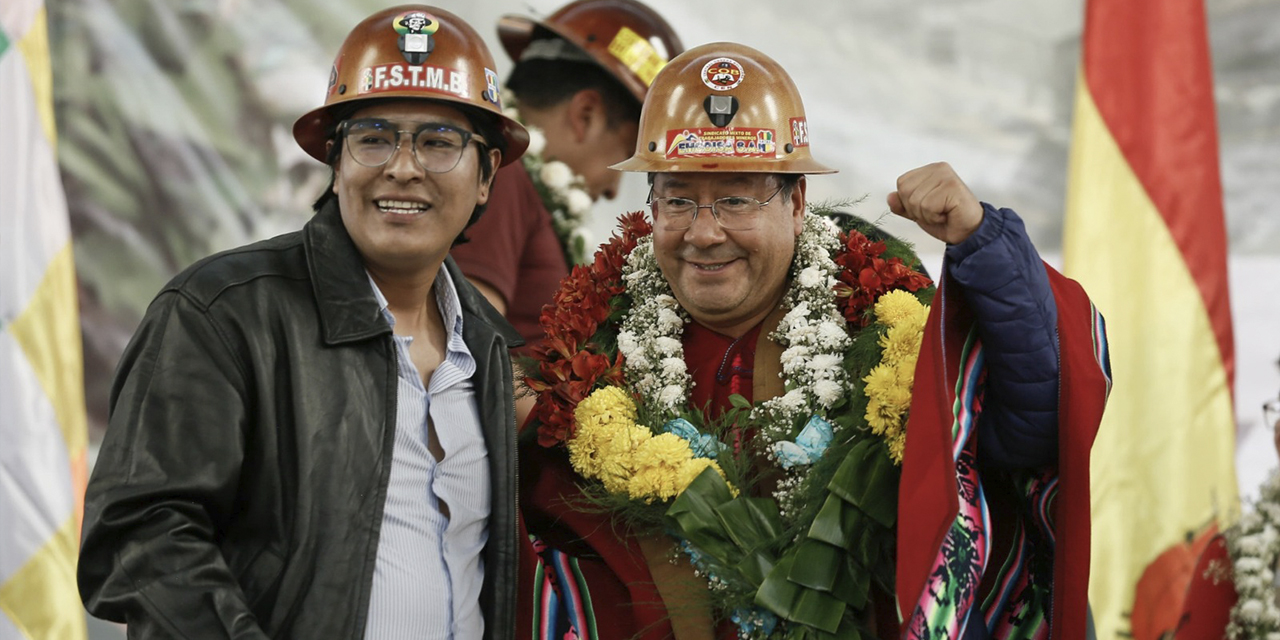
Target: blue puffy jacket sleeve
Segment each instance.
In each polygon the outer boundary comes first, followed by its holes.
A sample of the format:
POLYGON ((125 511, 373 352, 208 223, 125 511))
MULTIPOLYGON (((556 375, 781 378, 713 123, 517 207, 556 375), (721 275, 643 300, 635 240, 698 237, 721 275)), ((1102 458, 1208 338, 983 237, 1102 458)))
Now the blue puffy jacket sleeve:
POLYGON ((978 422, 979 454, 984 464, 1007 468, 1027 468, 1054 464, 1057 460, 1059 346, 1057 336, 1057 310, 1044 265, 1029 238, 1022 220, 1011 209, 998 209, 983 202, 984 220, 968 239, 946 248, 943 270, 959 287, 974 316, 985 350, 987 376, 983 410, 978 422))

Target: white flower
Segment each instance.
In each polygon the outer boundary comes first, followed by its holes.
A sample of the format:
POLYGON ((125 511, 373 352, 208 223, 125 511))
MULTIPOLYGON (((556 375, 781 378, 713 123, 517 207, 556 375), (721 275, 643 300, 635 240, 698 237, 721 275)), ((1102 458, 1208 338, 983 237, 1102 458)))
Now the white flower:
POLYGON ((838 374, 840 370, 843 359, 841 356, 830 353, 821 353, 814 356, 810 361, 810 368, 820 377, 833 377, 833 373, 838 374))
POLYGON ((1262 539, 1260 535, 1249 535, 1241 538, 1237 543, 1240 552, 1251 556, 1261 554, 1265 548, 1262 539))
POLYGON ((659 394, 658 401, 666 406, 674 407, 684 399, 684 391, 680 385, 669 385, 662 388, 659 394))
POLYGON ((841 398, 841 386, 832 380, 819 380, 813 384, 814 394, 824 406, 829 407, 841 398))
POLYGON ((664 374, 670 376, 683 376, 686 371, 686 365, 683 358, 672 357, 662 358, 661 365, 664 374))
POLYGON ((819 344, 825 348, 833 349, 842 346, 848 337, 843 327, 839 324, 830 320, 825 320, 818 325, 817 336, 817 340, 819 344))
POLYGON ((803 319, 796 323, 787 333, 790 342, 795 343, 810 343, 815 340, 817 333, 817 327, 807 321, 807 319, 803 319))
POLYGON ((546 143, 546 137, 540 129, 532 127, 526 127, 529 135, 529 144, 525 152, 526 154, 541 155, 546 143))
POLYGON ((816 287, 821 285, 826 281, 822 273, 817 268, 809 267, 801 271, 797 278, 799 284, 804 287, 816 287))
POLYGON ((565 195, 565 202, 569 213, 576 217, 581 217, 586 215, 589 211, 593 203, 591 197, 584 190, 577 188, 570 188, 565 195))
MULTIPOLYGON (((1280 532, 1271 523, 1267 523, 1263 528, 1260 534, 1264 546, 1269 548, 1276 544, 1280 539, 1280 532)), ((1251 512, 1244 517, 1252 516, 1258 518, 1256 513, 1251 512)), ((1244 526, 1244 518, 1242 518, 1242 527, 1247 529, 1252 528, 1244 526)))
POLYGON ((1254 573, 1259 572, 1266 567, 1260 558, 1246 557, 1236 561, 1235 566, 1235 570, 1242 573, 1254 573))
POLYGON ((809 312, 808 303, 804 302, 800 302, 784 315, 782 322, 789 326, 795 326, 798 324, 807 324, 807 316, 809 312))
POLYGON ((638 348, 637 340, 635 334, 628 330, 624 329, 618 333, 617 340, 619 349, 623 354, 625 358, 630 359, 632 355, 638 348))
POLYGON ((802 389, 797 388, 789 391, 779 399, 782 406, 786 410, 794 412, 803 409, 806 403, 804 394, 802 389))
POLYGON ((802 345, 795 345, 784 350, 780 357, 781 364, 784 370, 790 369, 799 366, 809 357, 811 350, 808 346, 802 345))
POLYGON ((1247 600, 1239 607, 1241 616, 1246 620, 1251 621, 1258 621, 1264 610, 1264 604, 1259 600, 1247 600))
POLYGON ((672 331, 683 327, 683 322, 676 312, 668 308, 663 308, 658 313, 658 322, 660 329, 672 331))
POLYGON ((553 190, 562 190, 570 185, 573 179, 573 173, 567 165, 561 162, 555 161, 545 163, 540 172, 540 178, 544 185, 553 190))
POLYGON ((681 354, 682 350, 682 344, 680 340, 667 336, 661 336, 656 339, 654 346, 659 353, 670 354, 681 354))

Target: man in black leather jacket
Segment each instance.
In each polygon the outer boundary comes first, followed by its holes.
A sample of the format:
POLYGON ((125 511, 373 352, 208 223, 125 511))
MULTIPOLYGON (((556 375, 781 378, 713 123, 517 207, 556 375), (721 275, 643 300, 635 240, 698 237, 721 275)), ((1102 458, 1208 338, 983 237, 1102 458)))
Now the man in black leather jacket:
POLYGON ((333 187, 316 202, 316 214, 303 230, 206 258, 175 278, 156 296, 120 364, 112 389, 110 426, 87 492, 78 585, 92 614, 128 624, 130 638, 335 638, 512 637, 515 621, 516 520, 515 433, 509 348, 521 340, 446 258, 448 250, 484 209, 496 167, 517 159, 528 143, 524 128, 500 114, 492 58, 476 32, 450 13, 427 6, 403 6, 378 12, 354 28, 338 54, 325 105, 300 118, 293 131, 302 148, 334 169, 333 187))

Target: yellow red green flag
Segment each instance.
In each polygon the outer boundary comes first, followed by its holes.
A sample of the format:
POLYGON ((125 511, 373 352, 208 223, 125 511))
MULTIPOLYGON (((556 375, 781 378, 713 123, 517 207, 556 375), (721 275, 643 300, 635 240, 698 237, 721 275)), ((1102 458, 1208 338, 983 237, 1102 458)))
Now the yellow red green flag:
POLYGON ((81 342, 68 216, 55 158, 55 138, 45 6, 41 0, 4 0, 0 7, 0 280, 0 430, 0 638, 77 640, 85 638, 85 619, 76 586, 75 571, 87 444, 81 342))
POLYGON ((1192 567, 1185 562, 1189 540, 1200 539, 1238 512, 1232 397, 1234 352, 1228 294, 1227 257, 1212 79, 1203 0, 1088 0, 1070 162, 1064 250, 1065 273, 1081 282, 1107 320, 1114 386, 1092 456, 1093 549, 1090 595, 1099 638, 1140 637, 1173 629, 1192 567))

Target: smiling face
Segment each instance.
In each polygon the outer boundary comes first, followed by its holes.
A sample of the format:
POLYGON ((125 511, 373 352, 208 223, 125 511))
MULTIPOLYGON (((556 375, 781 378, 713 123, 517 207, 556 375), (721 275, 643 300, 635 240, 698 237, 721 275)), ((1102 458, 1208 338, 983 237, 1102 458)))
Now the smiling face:
MULTIPOLYGON (((656 259, 680 304, 700 324, 726 335, 737 337, 749 330, 773 310, 786 290, 788 272, 803 223, 805 181, 802 176, 791 193, 780 193, 761 210, 758 224, 751 230, 727 231, 720 227, 709 209, 700 209, 691 227, 683 230, 666 229, 662 220, 655 220, 653 234, 656 259)), ((779 185, 778 177, 768 174, 740 173, 673 173, 656 175, 653 184, 654 197, 683 197, 704 205, 726 196, 749 196, 764 202, 779 185)))
MULTIPOLYGON (((444 259, 452 243, 465 227, 476 205, 487 202, 492 179, 482 179, 478 154, 486 151, 478 144, 468 143, 455 167, 446 173, 429 173, 421 167, 411 152, 412 145, 408 134, 401 134, 400 147, 384 165, 370 168, 357 163, 348 149, 343 149, 335 169, 334 192, 338 199, 343 223, 370 270, 403 271, 435 270, 444 259)), ((382 103, 355 111, 350 118, 377 118, 389 121, 399 130, 414 131, 424 124, 442 124, 473 132, 473 127, 461 111, 438 102, 418 100, 382 103)), ((493 166, 497 167, 501 154, 496 150, 488 150, 493 166)))

